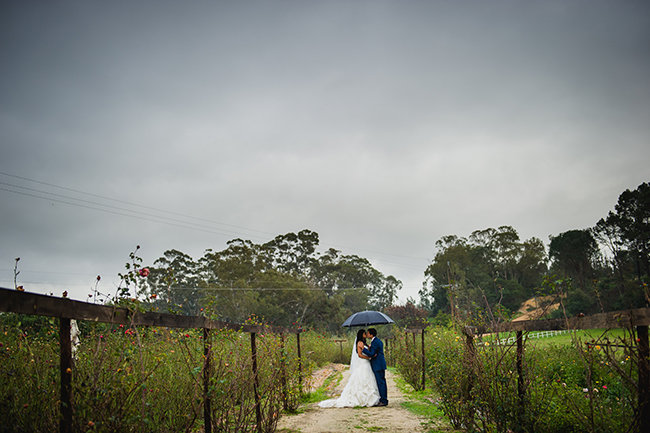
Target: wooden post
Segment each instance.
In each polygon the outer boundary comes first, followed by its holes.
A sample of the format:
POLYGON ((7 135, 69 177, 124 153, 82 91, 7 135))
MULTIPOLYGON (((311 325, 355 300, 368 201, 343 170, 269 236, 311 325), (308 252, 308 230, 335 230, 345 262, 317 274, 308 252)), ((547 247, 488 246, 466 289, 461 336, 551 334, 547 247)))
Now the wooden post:
POLYGON ((280 333, 280 343, 281 351, 280 355, 281 357, 280 361, 281 369, 281 381, 283 400, 283 408, 285 411, 288 410, 288 394, 287 383, 286 364, 285 341, 285 337, 284 333, 280 333))
POLYGON ((649 365, 650 351, 648 331, 648 325, 637 326, 638 350, 638 397, 639 415, 638 432, 646 432, 650 431, 650 369, 649 365))
POLYGON ((204 350, 204 358, 205 356, 203 374, 204 396, 204 433, 212 433, 211 416, 211 400, 209 392, 209 386, 211 362, 211 341, 210 330, 207 328, 203 328, 204 350))
POLYGON ((60 418, 59 427, 60 433, 72 433, 72 413, 71 390, 72 366, 72 356, 70 332, 70 319, 62 317, 59 320, 60 324, 59 328, 60 346, 60 418))
POLYGON ((516 353, 516 366, 518 378, 517 381, 518 402, 519 406, 518 412, 519 422, 518 431, 523 431, 523 421, 522 417, 525 412, 525 388, 523 366, 523 357, 524 353, 523 342, 523 331, 516 331, 516 342, 517 346, 516 353))
MULTIPOLYGON (((466 330, 465 333, 466 338, 465 343, 466 347, 465 364, 466 362, 465 370, 467 374, 466 382, 464 392, 464 399, 468 402, 472 401, 471 395, 471 391, 473 387, 474 375, 474 371, 476 367, 476 356, 473 336, 470 331, 466 330)), ((466 413, 465 416, 470 422, 470 426, 473 421, 474 413, 466 413)), ((469 407, 469 405, 465 405, 465 407, 469 407)))
POLYGON ((426 372, 425 351, 425 330, 423 327, 421 336, 422 338, 422 349, 421 353, 422 363, 422 390, 424 390, 426 384, 425 380, 426 376, 426 372))
POLYGON ((299 391, 301 395, 302 393, 302 362, 301 353, 300 336, 300 332, 299 330, 296 334, 297 338, 297 345, 298 367, 298 371, 299 391))
POLYGON ((387 363, 391 363, 392 361, 392 359, 390 357, 389 342, 390 338, 386 338, 385 341, 385 356, 387 363))
POLYGON ((516 353, 516 366, 518 377, 518 395, 520 403, 523 403, 525 391, 524 387, 523 366, 523 352, 524 354, 523 345, 523 331, 516 331, 516 342, 517 346, 516 353))
POLYGON ((262 428, 261 401, 259 393, 259 381, 257 365, 256 333, 251 331, 251 352, 252 360, 253 382, 255 405, 257 428, 258 433, 262 433, 263 429, 262 428))

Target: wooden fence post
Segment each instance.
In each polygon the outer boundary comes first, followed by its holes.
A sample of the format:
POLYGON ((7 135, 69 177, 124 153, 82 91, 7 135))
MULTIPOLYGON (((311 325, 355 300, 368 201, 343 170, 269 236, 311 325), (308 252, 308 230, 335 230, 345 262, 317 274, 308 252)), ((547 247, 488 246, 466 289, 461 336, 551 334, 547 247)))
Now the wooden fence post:
POLYGON ((390 353, 389 342, 391 338, 389 337, 385 339, 385 357, 388 364, 392 363, 392 359, 390 355, 390 353))
POLYGON ((280 362, 281 368, 281 381, 283 400, 283 408, 285 411, 288 410, 288 394, 287 383, 286 362, 285 339, 284 333, 280 333, 280 342, 281 352, 280 354, 281 358, 280 362))
POLYGON ((650 431, 650 370, 649 363, 650 351, 648 331, 648 325, 643 326, 637 326, 638 350, 638 397, 639 415, 638 432, 646 432, 650 431))
MULTIPOLYGON (((472 400, 471 391, 473 387, 474 377, 474 372, 476 368, 476 355, 473 336, 470 329, 464 329, 466 350, 465 360, 466 366, 465 370, 468 374, 467 375, 464 393, 464 398, 466 402, 465 407, 469 407, 468 403, 472 400)), ((468 412, 464 414, 463 418, 466 418, 467 424, 472 425, 474 417, 474 412, 468 412)))
POLYGON ((300 332, 299 330, 296 334, 297 340, 297 345, 298 367, 298 371, 299 391, 301 395, 303 391, 302 386, 302 362, 301 353, 300 336, 300 332))
POLYGON ((422 340, 422 349, 421 353, 422 363, 422 390, 426 389, 425 388, 426 382, 425 383, 426 372, 425 351, 425 330, 423 327, 421 336, 422 340))
POLYGON ((60 357, 60 416, 59 427, 60 433, 72 433, 72 413, 71 390, 72 366, 72 354, 70 332, 70 318, 59 317, 60 357))
POLYGON ((263 429, 262 428, 261 401, 259 393, 259 381, 257 365, 256 333, 251 331, 251 352, 252 360, 253 380, 253 384, 256 416, 257 428, 258 433, 262 433, 263 429))
POLYGON ((516 354, 516 366, 518 377, 517 389, 518 391, 518 396, 520 404, 523 404, 525 393, 524 385, 523 368, 523 331, 516 331, 516 341, 517 345, 516 354))
POLYGON ((204 350, 204 358, 205 356, 203 376, 204 394, 204 433, 212 433, 211 414, 211 400, 209 392, 209 386, 211 362, 211 339, 210 330, 207 328, 203 328, 204 350))
POLYGON ((523 342, 523 331, 516 331, 516 342, 517 346, 516 351, 516 361, 517 379, 518 409, 519 427, 518 431, 523 431, 523 422, 524 424, 523 416, 525 409, 525 388, 523 366, 523 357, 524 353, 523 342))

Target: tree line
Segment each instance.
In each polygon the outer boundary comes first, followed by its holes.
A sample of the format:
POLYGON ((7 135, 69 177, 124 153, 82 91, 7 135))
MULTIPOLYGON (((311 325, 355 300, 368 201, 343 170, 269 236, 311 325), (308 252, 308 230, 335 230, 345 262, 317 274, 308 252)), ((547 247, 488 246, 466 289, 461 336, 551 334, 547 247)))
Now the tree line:
POLYGON ((564 308, 549 315, 591 313, 645 306, 649 304, 647 281, 650 269, 650 183, 643 183, 634 190, 626 190, 620 195, 615 208, 589 228, 570 230, 550 237, 548 246, 540 238, 521 239, 516 229, 508 225, 474 231, 467 238, 449 234, 436 241, 437 253, 424 272, 424 282, 418 300, 408 299, 405 306, 394 305, 403 283, 392 275, 386 276, 372 265, 368 259, 331 248, 319 253, 319 234, 309 230, 279 235, 264 244, 242 239, 229 240, 225 249, 218 251, 209 249, 197 260, 178 250, 168 250, 150 266, 146 285, 159 309, 186 314, 205 314, 220 320, 243 323, 253 314, 267 322, 282 326, 298 325, 333 331, 353 312, 371 309, 392 313, 397 321, 406 324, 436 317, 444 321, 451 315, 477 318, 489 311, 510 319, 525 300, 535 296, 555 295, 564 308))
POLYGON ((430 316, 456 315, 467 318, 478 318, 487 311, 500 313, 507 318, 527 299, 535 296, 554 295, 563 307, 548 316, 585 314, 648 306, 650 302, 647 282, 650 272, 650 183, 643 183, 634 190, 626 190, 619 197, 615 208, 589 228, 571 230, 549 237, 548 251, 540 238, 521 240, 516 230, 511 225, 475 231, 467 238, 450 235, 442 237, 436 244, 437 252, 432 262, 425 271, 425 280, 420 291, 420 306, 428 311, 430 316))
POLYGON ((348 255, 332 248, 322 253, 318 252, 319 238, 318 233, 308 230, 276 236, 269 242, 258 244, 249 240, 235 239, 229 241, 226 248, 220 251, 208 250, 197 260, 179 250, 168 250, 150 266, 147 284, 159 307, 165 310, 187 314, 206 314, 220 320, 243 323, 253 314, 266 322, 281 326, 298 325, 338 331, 341 323, 353 312, 369 309, 381 310, 393 304, 403 283, 392 276, 385 276, 366 259, 355 255, 348 255))

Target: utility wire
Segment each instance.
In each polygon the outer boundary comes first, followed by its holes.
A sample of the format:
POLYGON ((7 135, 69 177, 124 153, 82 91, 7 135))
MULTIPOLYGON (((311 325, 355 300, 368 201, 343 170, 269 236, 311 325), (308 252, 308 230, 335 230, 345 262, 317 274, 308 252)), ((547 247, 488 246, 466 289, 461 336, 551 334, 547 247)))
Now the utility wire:
MULTIPOLYGON (((127 208, 110 205, 84 199, 0 181, 0 185, 6 185, 1 190, 21 195, 73 206, 84 208, 116 215, 129 217, 208 233, 229 236, 240 236, 244 233, 216 228, 194 222, 127 208), (15 188, 23 191, 17 191, 6 187, 15 188), (33 193, 43 194, 47 196, 38 195, 33 193)), ((254 232, 274 236, 271 233, 184 214, 139 204, 98 194, 88 192, 22 176, 0 171, 1 175, 72 192, 128 205, 133 207, 151 210, 194 220, 241 229, 250 232, 254 232)), ((381 252, 370 250, 362 250, 373 254, 413 260, 429 261, 429 259, 381 252)), ((377 260, 395 266, 417 270, 421 269, 420 266, 381 259, 377 260)))
POLYGON ((0 185, 21 189, 27 191, 45 194, 50 197, 38 196, 34 194, 16 191, 0 187, 0 189, 7 191, 61 203, 76 206, 107 212, 115 214, 143 219, 151 221, 160 222, 187 228, 191 228, 225 235, 237 235, 237 232, 227 231, 217 231, 207 226, 178 219, 166 217, 131 209, 104 204, 92 201, 36 189, 28 187, 11 184, 0 181, 0 185), (78 203, 52 198, 57 197, 69 200, 77 201, 78 203), (123 212, 129 212, 135 215, 121 213, 123 212), (85 203, 93 206, 84 205, 79 203, 85 203), (139 215, 145 217, 140 218, 139 215), (148 218, 156 218, 153 220, 148 218))
POLYGON ((250 232, 257 232, 262 234, 274 236, 273 233, 266 232, 241 226, 225 223, 181 213, 148 206, 102 195, 88 192, 77 189, 62 186, 47 182, 16 175, 0 171, 0 175, 2 175, 35 183, 73 192, 124 204, 132 206, 184 217, 214 224, 222 225, 244 230, 250 232))

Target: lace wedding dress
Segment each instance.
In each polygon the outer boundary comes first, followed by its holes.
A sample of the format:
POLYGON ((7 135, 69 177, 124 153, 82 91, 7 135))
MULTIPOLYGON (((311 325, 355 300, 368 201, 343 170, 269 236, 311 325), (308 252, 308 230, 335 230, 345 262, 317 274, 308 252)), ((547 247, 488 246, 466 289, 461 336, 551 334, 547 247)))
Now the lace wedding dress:
POLYGON ((356 340, 352 352, 350 364, 350 374, 348 382, 344 388, 339 398, 320 401, 319 406, 324 408, 339 407, 372 406, 378 403, 380 397, 375 377, 368 360, 359 357, 356 350, 357 344, 356 340))

